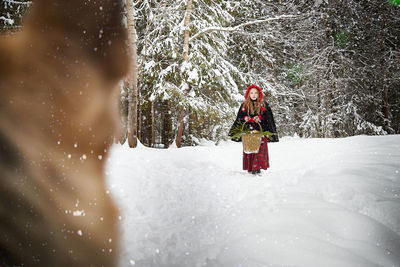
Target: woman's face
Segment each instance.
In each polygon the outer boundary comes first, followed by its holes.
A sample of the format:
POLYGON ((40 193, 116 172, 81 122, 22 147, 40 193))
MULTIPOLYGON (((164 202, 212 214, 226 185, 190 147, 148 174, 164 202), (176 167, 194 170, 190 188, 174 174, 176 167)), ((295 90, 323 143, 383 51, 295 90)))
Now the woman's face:
POLYGON ((249 95, 251 100, 256 100, 258 98, 259 94, 258 90, 255 88, 251 88, 253 89, 250 89, 249 95))

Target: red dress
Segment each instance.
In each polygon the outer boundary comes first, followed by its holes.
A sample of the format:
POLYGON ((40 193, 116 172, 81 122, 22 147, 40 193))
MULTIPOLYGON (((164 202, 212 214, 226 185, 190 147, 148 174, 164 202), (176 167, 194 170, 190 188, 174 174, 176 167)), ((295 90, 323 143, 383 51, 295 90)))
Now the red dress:
POLYGON ((243 170, 247 170, 249 172, 256 171, 262 169, 266 170, 270 166, 269 164, 268 147, 267 142, 267 138, 264 136, 261 141, 261 145, 258 153, 254 153, 248 154, 243 152, 243 170))

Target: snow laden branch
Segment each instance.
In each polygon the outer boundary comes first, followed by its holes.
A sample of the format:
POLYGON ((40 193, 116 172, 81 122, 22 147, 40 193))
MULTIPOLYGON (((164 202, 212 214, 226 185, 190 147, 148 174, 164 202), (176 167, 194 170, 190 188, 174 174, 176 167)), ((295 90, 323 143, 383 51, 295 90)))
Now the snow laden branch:
POLYGON ((132 7, 137 8, 137 5, 138 7, 140 3, 141 5, 142 0, 138 0, 135 4, 135 2, 132 3, 132 7))
POLYGON ((9 18, 3 17, 5 16, 0 16, 0 20, 2 20, 5 22, 3 23, 8 23, 9 25, 13 25, 14 24, 14 20, 9 18))
POLYGON ((4 0, 5 3, 14 4, 29 5, 32 3, 31 1, 27 2, 18 1, 8 0, 4 0))
POLYGON ((282 15, 276 17, 259 20, 252 21, 237 25, 238 26, 232 27, 209 27, 202 30, 190 38, 190 42, 206 33, 214 31, 219 31, 232 32, 236 31, 240 28, 251 25, 266 22, 289 18, 298 17, 295 15, 282 15))

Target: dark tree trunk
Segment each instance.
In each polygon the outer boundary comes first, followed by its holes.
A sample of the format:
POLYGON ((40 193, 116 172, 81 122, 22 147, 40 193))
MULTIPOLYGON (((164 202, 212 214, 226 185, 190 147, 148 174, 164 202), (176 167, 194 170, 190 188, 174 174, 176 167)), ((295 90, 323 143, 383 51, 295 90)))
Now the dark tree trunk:
POLYGON ((179 149, 182 145, 182 137, 184 125, 184 116, 185 114, 184 109, 183 107, 179 107, 178 112, 178 120, 179 124, 176 139, 176 144, 179 149))
POLYGON ((137 145, 137 107, 138 99, 137 80, 138 74, 137 57, 136 30, 135 26, 134 9, 134 5, 133 0, 129 0, 127 3, 127 7, 129 42, 131 57, 131 68, 128 79, 129 97, 128 120, 128 143, 131 148, 135 148, 137 145))
POLYGON ((165 101, 160 105, 162 106, 161 111, 163 115, 163 123, 161 137, 162 144, 163 144, 165 148, 168 148, 172 142, 173 138, 172 119, 172 114, 171 110, 170 103, 169 101, 165 101))
POLYGON ((154 105, 154 101, 151 101, 151 142, 150 146, 153 147, 155 146, 155 114, 154 105))
POLYGON ((151 146, 151 107, 150 103, 149 103, 142 105, 141 112, 142 121, 141 119, 141 135, 140 140, 143 144, 147 146, 151 146))
POLYGON ((122 126, 121 127, 121 131, 120 136, 118 141, 122 144, 124 144, 127 138, 128 117, 128 104, 129 106, 128 99, 128 93, 126 89, 126 88, 125 84, 124 87, 121 93, 120 98, 120 110, 121 122, 122 126))

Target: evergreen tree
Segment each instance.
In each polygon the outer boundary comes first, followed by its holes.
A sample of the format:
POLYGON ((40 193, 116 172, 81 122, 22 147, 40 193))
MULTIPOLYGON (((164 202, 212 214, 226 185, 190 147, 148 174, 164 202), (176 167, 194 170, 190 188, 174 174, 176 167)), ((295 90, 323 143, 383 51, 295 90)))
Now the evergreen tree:
MULTIPOLYGON (((238 76, 237 68, 228 60, 227 53, 228 48, 227 43, 229 35, 223 32, 215 32, 199 36, 189 42, 189 52, 187 61, 184 60, 183 53, 184 33, 183 20, 186 8, 186 1, 144 1, 139 9, 138 17, 140 21, 138 29, 139 35, 138 49, 140 55, 139 64, 143 66, 139 71, 142 77, 140 86, 144 106, 149 106, 148 102, 161 102, 170 101, 171 109, 175 111, 172 119, 176 122, 177 118, 177 107, 182 105, 191 116, 187 116, 186 121, 190 121, 185 129, 186 144, 190 144, 194 140, 204 137, 215 140, 223 122, 227 121, 233 110, 235 100, 238 96, 238 87, 233 77, 238 76)), ((189 25, 190 37, 208 27, 223 27, 228 25, 233 18, 224 8, 226 4, 224 1, 214 1, 209 3, 205 1, 193 1, 192 13, 189 25)), ((155 112, 159 116, 163 115, 155 112)))
POLYGON ((19 26, 23 17, 32 2, 28 0, 17 0, 19 1, 11 0, 3 0, 0 4, 0 32, 8 32, 16 30, 19 26))

